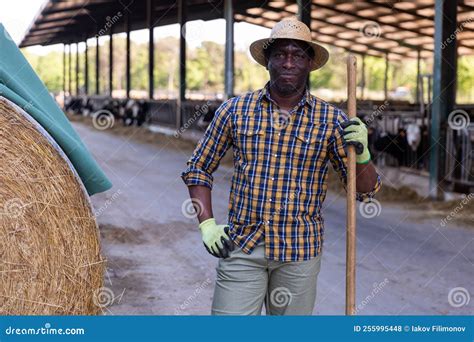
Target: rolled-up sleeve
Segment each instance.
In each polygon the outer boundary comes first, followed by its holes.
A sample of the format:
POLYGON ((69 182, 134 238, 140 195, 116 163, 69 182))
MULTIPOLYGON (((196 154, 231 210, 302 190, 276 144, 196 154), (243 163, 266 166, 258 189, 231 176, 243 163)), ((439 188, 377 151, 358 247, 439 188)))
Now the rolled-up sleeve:
POLYGON ((217 168, 221 159, 232 144, 231 123, 231 110, 229 109, 232 103, 230 99, 219 106, 211 122, 207 128, 203 136, 199 141, 191 157, 187 162, 187 169, 181 173, 181 177, 187 186, 194 185, 201 185, 206 186, 212 189, 213 181, 213 173, 217 168))
MULTIPOLYGON (((349 120, 346 114, 342 111, 338 111, 338 118, 334 128, 333 134, 331 136, 328 147, 329 157, 335 171, 337 172, 345 190, 347 190, 347 145, 343 137, 343 129, 340 124, 345 121, 349 120)), ((356 200, 362 202, 371 202, 375 195, 381 188, 382 184, 380 175, 377 172, 377 179, 373 189, 368 192, 356 192, 356 200)))

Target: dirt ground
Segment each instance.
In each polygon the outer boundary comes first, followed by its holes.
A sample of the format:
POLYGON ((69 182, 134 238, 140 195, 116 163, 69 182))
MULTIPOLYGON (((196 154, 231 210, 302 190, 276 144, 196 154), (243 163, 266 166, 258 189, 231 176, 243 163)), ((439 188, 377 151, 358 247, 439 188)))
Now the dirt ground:
MULTIPOLYGON (((108 314, 208 315, 210 311, 217 260, 208 254, 202 245, 196 218, 183 216, 183 206, 188 198, 188 192, 180 176, 194 147, 193 143, 178 141, 174 138, 149 132, 145 129, 116 127, 105 131, 99 131, 86 122, 75 122, 74 126, 115 186, 106 193, 95 195, 92 199, 100 227, 104 254, 109 262, 105 285, 112 290, 114 297, 113 304, 103 309, 108 314)), ((365 218, 358 211, 357 282, 357 300, 358 314, 406 315, 411 314, 473 314, 473 300, 461 305, 453 304, 453 292, 460 288, 470 297, 474 292, 472 277, 474 262, 474 226, 472 200, 459 209, 459 202, 437 204, 415 197, 408 201, 401 198, 409 189, 396 190, 385 187, 376 197, 380 203, 377 216, 365 218), (442 221, 456 208, 456 215, 443 226, 442 221)), ((344 192, 333 175, 328 195, 323 205, 323 215, 325 219, 325 238, 322 267, 318 280, 318 293, 314 314, 344 314, 345 236, 345 207, 344 192)), ((232 169, 229 152, 214 175, 213 210, 218 221, 223 222, 226 215, 232 169)))

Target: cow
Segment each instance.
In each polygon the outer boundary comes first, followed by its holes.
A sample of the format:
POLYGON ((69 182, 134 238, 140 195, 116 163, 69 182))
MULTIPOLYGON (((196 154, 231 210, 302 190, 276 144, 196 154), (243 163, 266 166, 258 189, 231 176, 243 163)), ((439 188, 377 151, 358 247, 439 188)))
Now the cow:
POLYGON ((136 124, 138 126, 140 126, 147 121, 148 117, 147 118, 148 110, 148 103, 144 100, 140 100, 128 99, 125 104, 121 113, 122 114, 122 118, 124 125, 129 126, 136 124))

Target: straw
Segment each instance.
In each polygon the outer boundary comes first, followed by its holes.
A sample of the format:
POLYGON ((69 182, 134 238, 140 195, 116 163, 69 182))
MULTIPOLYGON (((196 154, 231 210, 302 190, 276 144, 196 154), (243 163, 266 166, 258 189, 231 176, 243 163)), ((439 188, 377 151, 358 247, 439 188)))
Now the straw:
POLYGON ((0 294, 0 315, 94 315, 100 313, 100 307, 94 304, 94 295, 103 285, 105 262, 101 252, 98 228, 87 193, 70 162, 48 133, 40 126, 23 110, 5 98, 0 97, 0 294))

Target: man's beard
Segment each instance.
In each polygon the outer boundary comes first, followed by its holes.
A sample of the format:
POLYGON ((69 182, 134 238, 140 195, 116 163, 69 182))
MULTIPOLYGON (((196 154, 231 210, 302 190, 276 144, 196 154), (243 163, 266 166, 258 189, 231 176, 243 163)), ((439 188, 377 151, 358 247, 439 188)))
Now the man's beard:
POLYGON ((292 95, 299 91, 302 85, 298 84, 291 84, 289 83, 283 84, 276 81, 275 82, 271 82, 279 94, 286 96, 287 95, 292 95))

